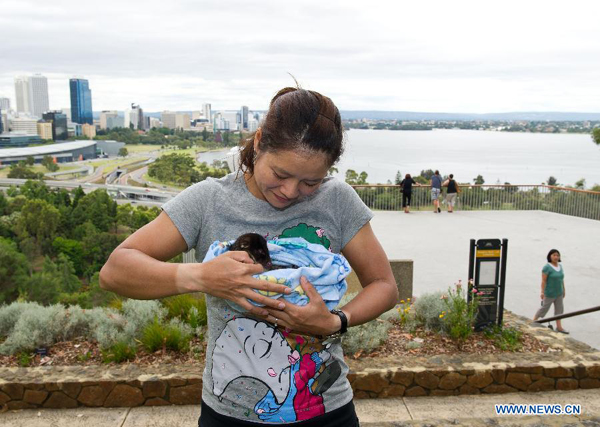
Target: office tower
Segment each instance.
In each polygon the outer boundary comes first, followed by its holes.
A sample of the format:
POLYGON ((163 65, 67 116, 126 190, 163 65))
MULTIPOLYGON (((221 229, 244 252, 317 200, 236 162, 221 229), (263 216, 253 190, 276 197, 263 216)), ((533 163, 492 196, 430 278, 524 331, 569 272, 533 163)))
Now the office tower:
POLYGON ((37 122, 37 134, 44 140, 51 140, 53 139, 52 128, 52 123, 46 121, 42 119, 37 122))
POLYGON ((176 127, 176 119, 177 113, 170 111, 163 111, 161 114, 161 120, 163 124, 163 128, 164 127, 171 129, 175 129, 176 127))
POLYGON ((4 111, 5 113, 9 111, 10 109, 10 99, 6 97, 0 97, 0 109, 4 111))
POLYGON ((112 128, 108 126, 108 119, 111 118, 117 118, 118 116, 118 112, 114 110, 105 110, 101 112, 100 117, 100 128, 103 129, 110 129, 112 128))
MULTIPOLYGON (((0 109, 0 129, 1 127, 5 133, 6 131, 6 134, 9 130, 8 115, 4 110, 0 109)), ((1 131, 0 131, 1 134, 3 132, 1 131)))
POLYGON ((148 122, 149 120, 148 127, 150 129, 155 128, 159 128, 161 127, 161 123, 159 119, 157 118, 152 117, 148 117, 148 122))
POLYGON ((126 124, 131 123, 134 129, 145 130, 145 124, 143 112, 142 108, 138 105, 131 103, 131 110, 128 110, 129 116, 129 123, 126 120, 126 124))
POLYGON ((192 121, 197 120, 201 118, 203 114, 202 111, 196 110, 191 112, 193 113, 192 114, 191 119, 192 121))
POLYGON ((72 122, 80 124, 93 124, 92 101, 92 96, 88 80, 76 78, 72 78, 70 81, 70 90, 71 108, 72 122))
POLYGON ((50 111, 43 114, 43 120, 52 122, 52 139, 56 141, 60 140, 64 140, 68 139, 68 134, 67 119, 66 115, 59 111, 50 111))
POLYGON ((187 113, 177 113, 176 116, 175 124, 175 128, 183 130, 189 130, 191 127, 191 122, 190 115, 187 113))
POLYGON ((239 120, 240 126, 239 130, 247 130, 248 128, 248 107, 246 106, 242 106, 240 110, 240 122, 239 120))
POLYGON ((13 132, 23 133, 29 135, 37 135, 37 119, 33 118, 25 117, 15 117, 10 120, 11 128, 13 132))
POLYGON ((17 113, 30 113, 30 104, 29 81, 26 76, 19 76, 15 78, 15 87, 16 109, 17 113))
POLYGON ((118 116, 110 116, 106 118, 106 129, 122 128, 125 127, 123 118, 118 116))
POLYGON ((96 135, 96 129, 95 125, 85 124, 83 125, 82 126, 82 135, 88 137, 89 139, 93 139, 96 135))
POLYGON ((211 105, 210 103, 207 103, 203 104, 203 112, 205 119, 207 119, 210 123, 212 120, 212 116, 211 105))
POLYGON ((49 111, 49 102, 47 78, 39 74, 38 74, 28 77, 29 85, 30 107, 30 115, 41 118, 44 112, 49 111))
POLYGON ((4 132, 3 119, 2 107, 0 105, 0 134, 2 134, 4 132))

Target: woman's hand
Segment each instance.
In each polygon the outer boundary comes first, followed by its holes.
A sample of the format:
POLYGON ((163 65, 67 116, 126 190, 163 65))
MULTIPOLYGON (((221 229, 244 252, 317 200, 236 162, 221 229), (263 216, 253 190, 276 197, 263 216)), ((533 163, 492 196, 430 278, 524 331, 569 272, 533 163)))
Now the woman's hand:
POLYGON ((341 321, 338 316, 331 313, 320 295, 312 285, 305 277, 301 277, 300 282, 303 289, 309 299, 309 303, 304 306, 298 306, 283 300, 279 301, 284 303, 284 309, 279 309, 267 308, 268 316, 262 316, 269 322, 289 329, 295 332, 301 332, 313 335, 319 335, 323 336, 330 335, 340 330, 341 326, 341 321))
POLYGON ((207 293, 213 296, 226 299, 236 303, 247 311, 257 316, 265 317, 268 313, 265 308, 282 309, 286 306, 282 302, 257 293, 253 290, 285 294, 292 292, 287 286, 257 279, 251 276, 263 272, 263 268, 260 264, 256 264, 245 251, 229 251, 208 262, 200 264, 181 264, 177 279, 188 291, 199 291, 207 293), (252 300, 266 306, 260 307, 252 305, 247 299, 252 300))

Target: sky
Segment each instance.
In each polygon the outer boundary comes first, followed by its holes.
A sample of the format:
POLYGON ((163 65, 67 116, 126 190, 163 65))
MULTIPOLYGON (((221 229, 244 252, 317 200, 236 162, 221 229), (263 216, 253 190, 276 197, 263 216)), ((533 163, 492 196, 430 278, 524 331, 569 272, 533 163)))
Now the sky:
POLYGON ((48 78, 51 109, 69 107, 68 79, 75 76, 89 79, 95 111, 107 109, 125 110, 133 101, 147 111, 178 110, 200 110, 202 103, 211 103, 214 109, 237 109, 244 104, 255 110, 266 110, 270 99, 279 88, 295 84, 291 73, 302 87, 330 96, 341 110, 369 110, 482 113, 532 111, 600 112, 600 2, 575 0, 565 1, 512 0, 500 1, 370 1, 193 0, 143 1, 2 0, 0 19, 0 95, 9 97, 14 108, 14 76, 41 73, 48 78))

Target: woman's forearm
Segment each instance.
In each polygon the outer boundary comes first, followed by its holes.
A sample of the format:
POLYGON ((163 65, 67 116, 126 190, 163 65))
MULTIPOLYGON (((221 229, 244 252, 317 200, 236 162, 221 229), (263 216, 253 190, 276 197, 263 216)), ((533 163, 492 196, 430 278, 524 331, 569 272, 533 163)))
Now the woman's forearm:
POLYGON ((100 286, 104 289, 130 298, 143 299, 154 299, 189 292, 184 287, 178 273, 179 269, 183 264, 170 263, 157 260, 136 249, 120 248, 113 252, 100 272, 100 286))
POLYGON ((398 291, 395 283, 390 283, 380 280, 371 283, 362 289, 362 290, 355 298, 341 309, 348 317, 349 326, 356 326, 367 322, 374 319, 383 313, 394 307, 398 298, 398 291))

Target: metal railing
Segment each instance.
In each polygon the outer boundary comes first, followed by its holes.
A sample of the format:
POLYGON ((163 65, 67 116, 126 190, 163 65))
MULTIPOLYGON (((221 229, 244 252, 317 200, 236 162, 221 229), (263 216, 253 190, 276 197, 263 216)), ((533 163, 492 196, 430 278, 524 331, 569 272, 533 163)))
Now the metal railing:
MULTIPOLYGON (((540 210, 596 220, 600 220, 600 192, 544 185, 473 185, 460 185, 461 192, 457 195, 457 210, 540 210)), ((402 209, 402 194, 398 185, 354 185, 353 187, 366 205, 375 210, 397 211, 402 209)), ((431 191, 429 186, 413 186, 411 206, 411 210, 432 210, 431 191)), ((442 199, 444 201, 446 192, 444 188, 442 199)))
POLYGON ((600 311, 600 306, 595 306, 597 307, 592 307, 587 309, 581 310, 576 311, 564 314, 558 315, 544 319, 539 319, 533 322, 538 323, 544 323, 562 319, 576 316, 593 312, 600 311))

